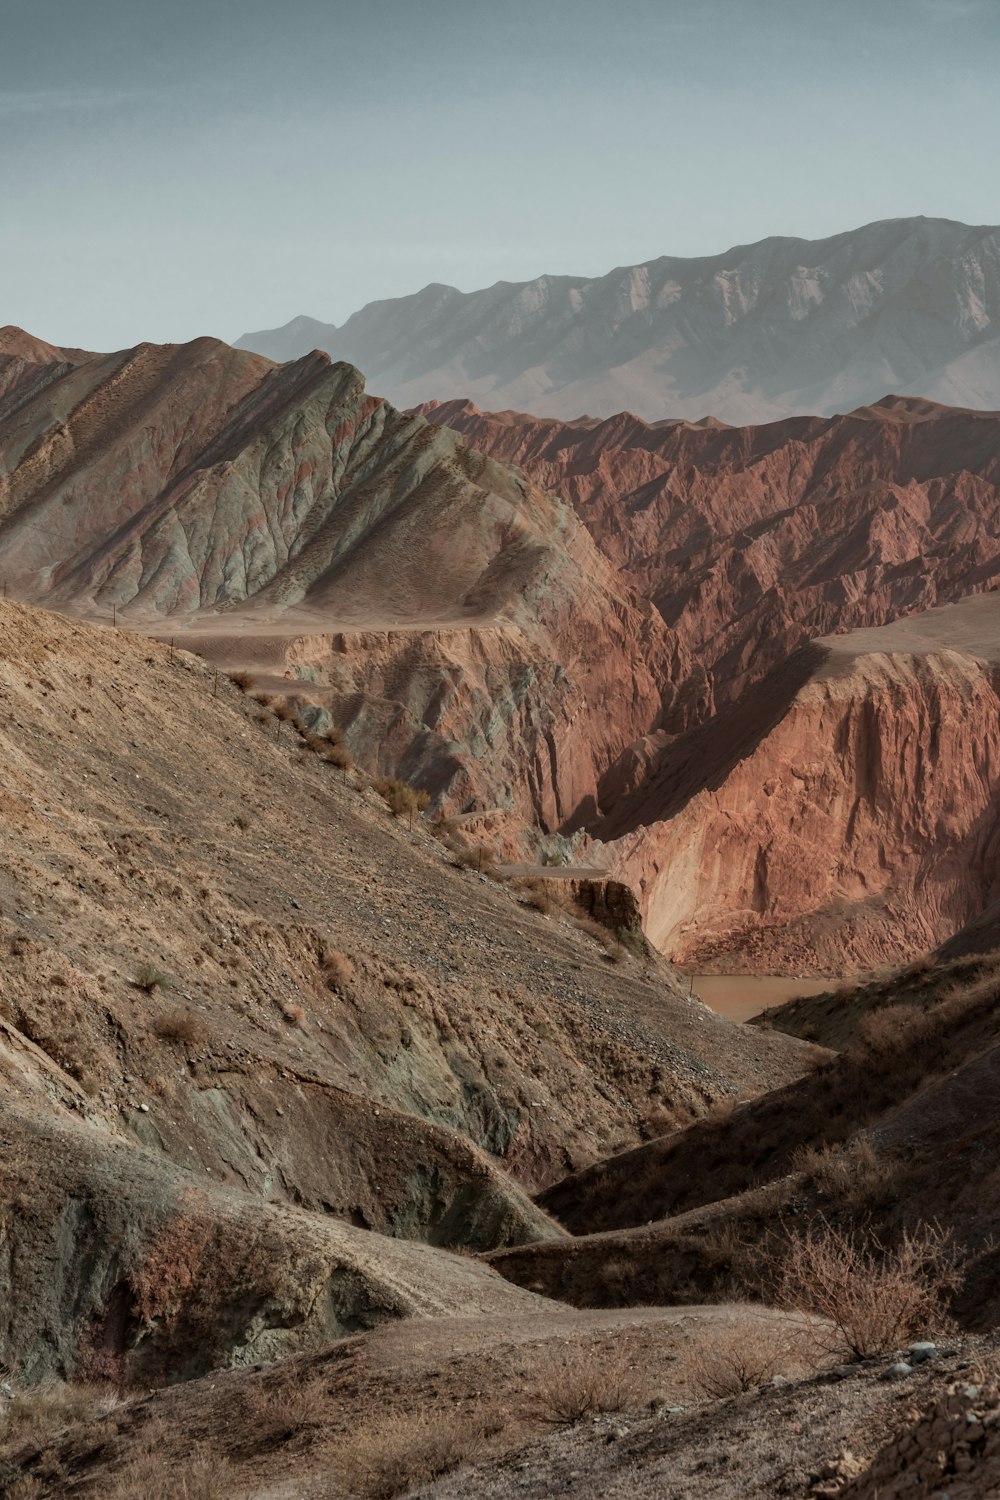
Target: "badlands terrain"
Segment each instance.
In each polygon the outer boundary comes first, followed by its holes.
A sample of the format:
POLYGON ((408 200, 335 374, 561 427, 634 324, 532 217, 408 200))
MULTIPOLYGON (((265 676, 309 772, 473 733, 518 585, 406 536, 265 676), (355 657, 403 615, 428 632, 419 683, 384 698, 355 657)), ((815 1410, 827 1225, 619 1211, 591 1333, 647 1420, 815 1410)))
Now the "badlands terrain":
POLYGON ((797 413, 829 415, 872 403, 891 391, 960 406, 1000 408, 1000 230, 941 219, 916 217, 880 221, 818 241, 779 236, 698 258, 664 256, 594 278, 555 274, 470 292, 435 283, 412 295, 368 304, 339 328, 302 315, 281 328, 245 334, 238 345, 284 363, 319 347, 364 369, 373 386, 401 407, 432 399, 470 398, 488 410, 518 409, 566 420, 631 411, 648 420, 712 418, 739 424, 767 422, 797 413))
POLYGON ((1000 983, 997 854, 1000 416, 907 398, 755 428, 485 415, 465 401, 401 413, 320 351, 282 365, 210 339, 94 355, 0 332, 0 1141, 0 1496, 170 1500, 336 1500, 349 1496, 986 1496, 999 1490, 1000 983), (701 1004, 692 980, 703 973, 814 978, 816 989, 739 1026, 701 1004))
POLYGON ((52 349, 13 329, 0 335, 1 573, 11 596, 184 643, 229 672, 250 672, 259 690, 285 698, 315 732, 336 727, 359 766, 421 786, 438 812, 463 818, 466 840, 525 870, 559 861, 614 877, 635 891, 648 938, 668 957, 696 971, 825 976, 903 960, 948 938, 995 899, 997 574, 1000 569, 1000 416, 894 397, 841 418, 799 418, 748 430, 673 422, 651 428, 632 417, 569 424, 440 404, 407 416, 367 393, 359 373, 316 352, 284 367, 210 340, 101 355, 52 349))

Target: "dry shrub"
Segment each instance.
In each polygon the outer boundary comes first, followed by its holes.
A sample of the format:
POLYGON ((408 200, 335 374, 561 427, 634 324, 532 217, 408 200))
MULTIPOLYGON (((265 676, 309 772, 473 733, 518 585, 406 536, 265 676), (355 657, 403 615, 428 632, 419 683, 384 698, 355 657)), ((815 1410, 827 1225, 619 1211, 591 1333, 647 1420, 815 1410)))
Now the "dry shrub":
POLYGON ((676 1372, 691 1387, 705 1397, 719 1399, 755 1389, 779 1374, 785 1374, 807 1362, 811 1341, 808 1330, 789 1319, 779 1320, 748 1308, 723 1326, 701 1328, 679 1348, 676 1372))
POLYGON ((434 837, 453 848, 453 839, 459 825, 455 818, 450 818, 441 813, 429 825, 430 831, 434 837))
POLYGON ((196 1044, 204 1039, 205 1029, 203 1021, 190 1007, 182 1006, 165 1012, 154 1020, 153 1029, 156 1035, 163 1040, 190 1045, 196 1044))
POLYGON ((166 990, 171 989, 171 982, 166 975, 150 962, 143 962, 137 967, 133 981, 136 986, 148 993, 152 993, 155 989, 166 990))
POLYGON ((549 1354, 535 1372, 535 1388, 525 1399, 523 1416, 544 1426, 568 1427, 597 1414, 618 1411, 640 1399, 634 1374, 623 1351, 569 1347, 562 1351, 549 1354))
POLYGON ((949 1234, 935 1223, 904 1232, 898 1245, 889 1249, 874 1234, 863 1238, 842 1232, 823 1220, 799 1236, 790 1233, 776 1269, 780 1302, 809 1316, 817 1346, 831 1353, 847 1352, 857 1360, 891 1353, 913 1337, 948 1327, 948 1305, 964 1281, 958 1265, 956 1248, 949 1234))
POLYGON ((792 1167, 806 1175, 817 1192, 824 1197, 833 1199, 855 1214, 867 1212, 885 1203, 893 1194, 893 1174, 885 1160, 880 1157, 871 1139, 864 1135, 859 1135, 843 1146, 804 1147, 792 1154, 792 1167))
POLYGON ((41 1500, 45 1496, 47 1487, 40 1479, 28 1474, 23 1474, 15 1478, 8 1478, 2 1469, 0 1471, 0 1494, 4 1500, 41 1500))
POLYGON ((255 679, 252 674, 244 670, 239 670, 228 674, 231 682, 246 694, 255 684, 255 679))
POLYGON ((267 1386, 257 1383, 244 1388, 239 1397, 240 1416, 253 1431, 261 1445, 270 1446, 307 1433, 322 1426, 329 1419, 331 1398, 327 1383, 320 1374, 302 1372, 278 1383, 267 1386))
POLYGON ((544 877, 528 877, 519 882, 519 889, 522 893, 523 904, 546 914, 550 912, 552 904, 550 885, 544 877))
POLYGON ((893 1004, 870 1012, 861 1019, 857 1030, 861 1043, 872 1052, 880 1055, 895 1050, 904 1038, 907 1030, 921 1014, 914 1006, 903 1004, 893 1004))
POLYGON ((352 961, 344 952, 327 946, 323 951, 321 961, 321 971, 327 987, 332 990, 344 990, 354 978, 355 970, 352 961))
POLYGON ((144 1430, 145 1446, 115 1472, 109 1483, 102 1485, 101 1493, 105 1500, 232 1500, 237 1475, 229 1461, 206 1445, 198 1448, 175 1468, 165 1462, 163 1452, 157 1440, 157 1423, 144 1430))
POLYGON ((385 1416, 376 1426, 359 1430, 351 1441, 338 1448, 331 1459, 338 1479, 337 1493, 368 1500, 388 1500, 429 1483, 481 1455, 488 1438, 501 1428, 502 1422, 491 1421, 487 1413, 476 1412, 450 1414, 423 1412, 385 1416))
POLYGON ((306 1013, 304 1008, 299 1004, 291 1002, 285 1002, 281 1008, 282 1014, 285 1020, 292 1024, 300 1026, 304 1024, 306 1013))
POLYGON ((275 698, 271 700, 271 708, 274 715, 280 722, 294 722, 296 718, 296 711, 286 698, 275 698))
POLYGON ((493 852, 487 845, 480 843, 474 848, 461 848, 455 850, 455 860, 458 865, 497 878, 500 872, 493 852))
POLYGON ((374 788, 383 798, 395 817, 408 815, 411 823, 415 813, 423 811, 430 803, 430 795, 424 790, 419 790, 402 781, 387 777, 381 777, 373 783, 374 788))
POLYGON ((592 938, 603 946, 607 946, 613 939, 613 935, 608 928, 588 915, 581 915, 574 918, 574 925, 583 933, 592 938))
POLYGON ((345 745, 339 743, 326 745, 322 752, 322 757, 325 762, 341 770, 345 773, 353 767, 353 760, 345 745))
POLYGON ((51 1380, 33 1386, 15 1390, 11 1397, 0 1400, 0 1448, 29 1444, 43 1448, 54 1437, 68 1428, 89 1421, 114 1409, 120 1402, 114 1387, 67 1383, 51 1380))

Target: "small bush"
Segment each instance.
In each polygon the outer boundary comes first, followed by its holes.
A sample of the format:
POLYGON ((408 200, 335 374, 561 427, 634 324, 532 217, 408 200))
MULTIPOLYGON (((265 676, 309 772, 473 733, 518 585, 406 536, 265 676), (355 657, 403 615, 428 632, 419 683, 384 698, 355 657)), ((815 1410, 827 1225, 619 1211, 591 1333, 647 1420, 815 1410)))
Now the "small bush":
POLYGON ((472 869, 495 878, 499 877, 500 872, 496 862, 494 853, 487 845, 480 843, 474 849, 464 848, 455 850, 455 861, 462 868, 472 869))
POLYGON ((408 815, 411 823, 415 813, 423 811, 430 803, 430 795, 424 790, 419 790, 402 781, 392 778, 383 777, 376 780, 373 784, 376 791, 383 797, 394 816, 408 815))
POLYGON ((872 1054, 881 1055, 894 1051, 904 1042, 907 1028, 920 1018, 920 1013, 915 1007, 904 1004, 894 1004, 869 1012, 860 1021, 858 1031, 860 1041, 872 1054))
POLYGON ((523 904, 546 914, 550 912, 552 904, 551 889, 550 882, 543 877, 528 877, 519 883, 523 904))
POLYGON ((535 1388, 525 1400, 524 1416, 544 1426, 568 1427, 597 1414, 618 1411, 639 1399, 635 1379, 623 1353, 616 1351, 598 1351, 572 1347, 550 1356, 537 1372, 535 1388))
POLYGON ((327 763, 346 772, 352 768, 353 760, 347 748, 340 742, 326 745, 322 752, 322 758, 327 763))
POLYGON ((171 982, 166 975, 150 962, 142 962, 135 971, 134 984, 147 993, 151 993, 158 989, 163 991, 171 989, 171 982))
POLYGON ((482 1454, 487 1439, 503 1425, 479 1413, 449 1415, 416 1412, 385 1417, 375 1426, 358 1431, 352 1441, 338 1448, 332 1458, 341 1488, 337 1491, 366 1500, 388 1500, 430 1483, 482 1454))
POLYGON ((304 1008, 299 1004, 291 1002, 285 1002, 281 1008, 284 1019, 292 1024, 300 1026, 304 1024, 306 1013, 304 1008))
POLYGON ((230 681, 242 691, 247 694, 255 684, 255 678, 247 671, 241 670, 228 674, 230 681))
POLYGON ((834 1200, 856 1214, 868 1212, 886 1202, 893 1194, 893 1172, 866 1135, 856 1137, 844 1146, 804 1147, 793 1153, 791 1166, 806 1176, 820 1195, 834 1200))
POLYGON ((801 1365, 808 1345, 806 1331, 789 1320, 778 1321, 763 1314, 747 1309, 725 1325, 702 1329, 680 1346, 676 1371, 695 1391, 714 1400, 754 1390, 779 1374, 801 1365))
POLYGON ((54 1436, 72 1426, 89 1421, 114 1409, 120 1403, 114 1388, 79 1384, 70 1384, 51 1379, 38 1385, 15 1390, 12 1397, 0 1401, 0 1443, 5 1447, 29 1444, 44 1448, 54 1436))
POLYGON ((165 1012, 154 1021, 153 1030, 160 1039, 189 1045, 197 1043, 204 1039, 205 1031, 204 1025, 200 1017, 189 1007, 178 1007, 165 1012))
POLYGON ((859 1360, 891 1353, 913 1336, 931 1333, 948 1325, 948 1305, 963 1283, 953 1240, 938 1224, 928 1224, 904 1233, 898 1246, 889 1249, 874 1235, 861 1239, 838 1230, 824 1221, 799 1236, 790 1234, 778 1267, 779 1301, 811 1317, 816 1343, 830 1352, 847 1352, 859 1360))
POLYGON ((135 1455, 114 1473, 109 1485, 102 1488, 102 1495, 108 1500, 171 1500, 231 1500, 235 1489, 236 1474, 228 1459, 205 1446, 198 1448, 177 1467, 165 1465, 162 1453, 153 1444, 153 1434, 146 1433, 149 1447, 135 1455))
POLYGON ((321 971, 328 988, 332 990, 341 990, 346 988, 354 977, 355 969, 351 959, 341 951, 331 948, 325 948, 322 956, 321 971))

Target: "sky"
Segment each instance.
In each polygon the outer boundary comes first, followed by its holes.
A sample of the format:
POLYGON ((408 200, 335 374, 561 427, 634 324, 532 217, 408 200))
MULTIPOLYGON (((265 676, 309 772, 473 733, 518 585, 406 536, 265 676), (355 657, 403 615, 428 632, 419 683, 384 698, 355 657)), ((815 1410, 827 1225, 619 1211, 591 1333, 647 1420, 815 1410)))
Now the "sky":
POLYGON ((664 254, 707 255, 775 233, 820 237, 882 218, 921 214, 1000 223, 1000 0, 367 0, 0 0, 0 319, 58 344, 103 349, 210 334, 229 339, 305 314, 337 324, 369 300, 408 294, 435 280, 468 289, 545 274, 592 275, 664 254))

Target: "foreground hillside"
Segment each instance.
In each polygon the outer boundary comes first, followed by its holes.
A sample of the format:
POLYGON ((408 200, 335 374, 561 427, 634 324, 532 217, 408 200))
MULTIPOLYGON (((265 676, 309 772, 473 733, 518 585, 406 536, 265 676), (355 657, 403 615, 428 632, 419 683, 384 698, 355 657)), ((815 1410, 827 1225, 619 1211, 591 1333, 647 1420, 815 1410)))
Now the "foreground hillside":
POLYGON ((954 1309, 967 1326, 994 1330, 1000 1313, 1000 1266, 996 1251, 1000 1212, 996 1164, 1000 1157, 1000 968, 995 954, 949 961, 929 960, 905 967, 886 980, 794 1002, 759 1020, 767 1028, 782 1026, 844 1049, 819 1054, 808 1077, 581 1170, 544 1191, 539 1200, 576 1237, 568 1242, 501 1250, 492 1261, 521 1285, 584 1306, 612 1306, 745 1293, 767 1296, 768 1256, 787 1239, 816 1223, 891 1245, 931 1224, 948 1236, 958 1251, 964 1284, 954 1309))
POLYGON ((736 423, 766 422, 802 412, 827 414, 874 402, 891 390, 964 406, 1000 408, 1000 237, 996 228, 916 217, 877 222, 818 241, 778 236, 699 258, 663 257, 593 278, 554 274, 469 292, 436 283, 411 296, 368 304, 339 328, 301 316, 282 328, 246 334, 238 344, 280 361, 294 360, 317 346, 357 364, 398 405, 468 396, 494 412, 508 407, 567 420, 587 412, 606 417, 625 408, 649 420, 710 417, 736 423))
POLYGON ((3 1191, 10 1251, 0 1267, 8 1319, 0 1361, 36 1374, 108 1367, 156 1379, 274 1353, 405 1312, 492 1307, 495 1282, 428 1246, 485 1248, 560 1233, 531 1203, 527 1191, 642 1134, 646 1119, 685 1121, 730 1092, 754 1092, 798 1073, 803 1043, 734 1027, 680 996, 667 977, 625 954, 620 965, 570 921, 519 906, 516 892, 459 867, 422 826, 395 820, 364 777, 331 766, 296 731, 192 656, 113 630, 91 627, 2 603, 0 893, 3 1191))

